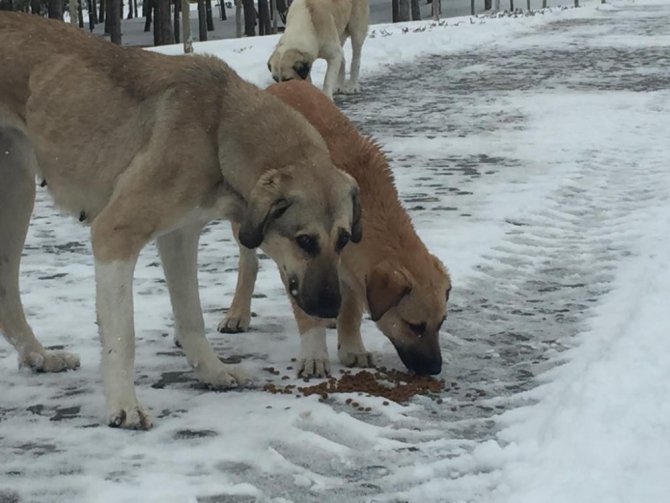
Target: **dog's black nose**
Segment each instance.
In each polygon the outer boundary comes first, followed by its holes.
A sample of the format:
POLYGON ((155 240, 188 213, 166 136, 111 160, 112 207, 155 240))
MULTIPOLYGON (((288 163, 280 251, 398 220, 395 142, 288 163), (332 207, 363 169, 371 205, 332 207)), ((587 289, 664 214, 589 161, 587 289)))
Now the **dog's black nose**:
POLYGON ((442 369, 442 357, 440 353, 429 357, 424 354, 415 351, 398 349, 398 353, 401 359, 407 368, 417 374, 424 375, 435 375, 440 373, 442 369))
POLYGON ((319 294, 315 300, 311 302, 306 302, 305 311, 309 314, 321 318, 337 318, 341 304, 341 297, 338 291, 334 291, 330 289, 324 289, 319 294))

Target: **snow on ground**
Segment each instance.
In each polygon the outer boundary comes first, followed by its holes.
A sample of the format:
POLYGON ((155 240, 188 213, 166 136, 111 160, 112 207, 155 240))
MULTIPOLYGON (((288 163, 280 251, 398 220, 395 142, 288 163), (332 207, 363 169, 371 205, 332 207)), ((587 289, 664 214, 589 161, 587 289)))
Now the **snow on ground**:
MULTIPOLYGON (((376 27, 363 52, 362 95, 336 98, 338 103, 364 131, 375 134, 389 153, 403 200, 427 244, 450 267, 454 282, 449 321, 443 335, 444 377, 450 384, 440 403, 419 397, 406 406, 358 396, 372 411, 355 411, 345 404, 348 394, 326 400, 267 394, 255 389, 215 394, 196 384, 181 352, 172 345, 169 303, 154 246, 144 252, 136 270, 137 394, 151 410, 156 424, 151 432, 121 432, 101 425, 103 404, 93 298, 93 271, 87 230, 59 214, 41 188, 23 260, 22 286, 28 318, 45 345, 64 345, 81 353, 82 369, 65 374, 38 375, 16 370, 16 355, 6 344, 0 347, 0 501, 142 501, 179 502, 305 501, 640 502, 667 500, 670 465, 668 299, 670 279, 667 117, 670 112, 669 5, 650 1, 545 12, 531 17, 448 20, 447 27, 420 23, 427 31, 403 33, 401 26, 376 27)), ((242 360, 260 382, 301 384, 290 368, 298 347, 297 332, 273 264, 263 258, 254 303, 253 329, 249 334, 221 335, 214 331, 235 286, 236 249, 226 223, 212 223, 202 236, 200 265, 201 294, 211 341, 223 357, 242 360), (262 370, 269 365, 282 371, 278 377, 262 370)), ((265 62, 274 42, 269 38, 211 43, 197 48, 223 57, 243 76, 261 85, 269 84, 265 62)), ((362 332, 367 345, 381 364, 402 367, 392 347, 368 320, 362 332)), ((331 358, 336 354, 333 334, 328 339, 331 358)))

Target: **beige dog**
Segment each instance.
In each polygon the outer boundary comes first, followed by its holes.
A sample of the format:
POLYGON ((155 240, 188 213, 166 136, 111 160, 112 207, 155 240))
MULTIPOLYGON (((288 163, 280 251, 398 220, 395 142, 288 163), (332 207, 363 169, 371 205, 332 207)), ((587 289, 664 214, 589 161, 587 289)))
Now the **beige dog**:
POLYGON ((323 88, 324 93, 331 98, 334 91, 349 93, 359 92, 358 82, 362 47, 368 28, 369 6, 368 0, 295 0, 290 6, 286 24, 286 29, 268 62, 268 67, 276 82, 296 79, 308 81, 313 62, 318 58, 327 60, 327 68, 323 88), (352 58, 349 82, 345 82, 345 60, 342 48, 347 38, 351 36, 352 50, 352 58))
POLYGON ((241 244, 252 248, 260 245, 277 263, 296 303, 314 316, 336 316, 341 302, 337 269, 343 236, 360 237, 358 189, 353 178, 335 168, 321 136, 302 116, 276 98, 244 81, 219 59, 199 56, 170 57, 135 49, 123 49, 60 23, 17 13, 0 13, 0 230, 0 324, 9 342, 18 350, 20 364, 45 372, 76 368, 80 362, 75 354, 45 350, 35 337, 23 314, 18 282, 19 263, 35 196, 35 176, 45 180, 57 204, 90 224, 96 276, 97 316, 103 348, 102 365, 109 425, 127 428, 148 428, 152 422, 136 398, 134 386, 134 337, 132 281, 138 253, 150 240, 157 239, 175 317, 176 335, 198 379, 215 387, 231 387, 247 380, 241 367, 222 364, 205 337, 197 280, 198 237, 204 224, 214 218, 225 217, 238 224, 241 244), (305 245, 305 235, 317 238, 324 245, 317 251, 305 245))
MULTIPOLYGON (((394 345, 401 359, 409 369, 422 374, 440 373, 442 361, 439 343, 439 330, 447 316, 446 305, 451 287, 450 278, 446 269, 436 257, 430 254, 416 233, 408 215, 401 205, 387 161, 374 141, 360 135, 344 114, 316 88, 307 83, 296 81, 272 85, 268 91, 299 111, 316 127, 327 143, 336 166, 352 175, 359 182, 365 233, 360 243, 349 246, 343 251, 340 272, 342 296, 342 305, 337 322, 339 359, 346 366, 371 366, 371 359, 362 342, 360 328, 363 312, 367 308, 373 320, 394 345)), ((325 375, 330 371, 325 338, 326 321, 312 318, 293 302, 293 306, 301 337, 300 372, 304 375, 325 375)), ((255 251, 240 247, 240 262, 238 284, 231 308, 218 329, 225 332, 247 330, 250 320, 250 305, 258 263, 255 251)))

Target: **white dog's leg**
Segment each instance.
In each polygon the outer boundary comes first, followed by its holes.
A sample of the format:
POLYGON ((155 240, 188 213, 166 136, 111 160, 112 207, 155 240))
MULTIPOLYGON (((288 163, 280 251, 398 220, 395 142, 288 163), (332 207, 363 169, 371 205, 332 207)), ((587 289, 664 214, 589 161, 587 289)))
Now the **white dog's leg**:
POLYGON ((365 37, 355 36, 352 35, 351 39, 352 43, 352 57, 349 82, 346 84, 344 92, 349 93, 356 93, 360 91, 359 76, 361 59, 362 47, 365 37))
POLYGON ((346 70, 346 61, 344 56, 342 56, 341 64, 340 65, 340 69, 338 73, 337 84, 335 92, 342 93, 346 90, 345 86, 346 70))
POLYGON ((102 262, 96 258, 95 263, 96 287, 96 301, 99 330, 102 344, 102 370, 105 390, 108 424, 112 426, 133 429, 147 429, 151 427, 151 420, 137 399, 134 387, 134 352, 135 348, 134 333, 132 280, 137 256, 131 259, 102 262))
POLYGON ((326 324, 327 320, 316 319, 309 316, 291 299, 291 303, 301 338, 300 347, 300 352, 298 360, 298 375, 305 377, 322 377, 330 374, 330 365, 326 342, 326 324))
POLYGON ((255 250, 249 249, 243 246, 239 243, 238 236, 239 226, 232 225, 235 238, 238 243, 239 253, 238 274, 236 288, 233 300, 227 313, 223 320, 218 324, 218 331, 224 333, 233 333, 244 332, 248 330, 251 318, 251 303, 259 265, 258 259, 255 250))
POLYGON ((228 365, 221 362, 209 343, 205 336, 204 323, 199 296, 197 274, 197 260, 198 242, 202 225, 198 224, 176 230, 159 238, 157 242, 167 282, 175 320, 176 332, 176 339, 180 344, 198 379, 217 388, 229 388, 248 382, 248 377, 240 365, 228 365))
POLYGON ((324 81, 323 91, 328 97, 332 99, 334 90, 337 82, 338 75, 342 61, 342 51, 339 47, 333 51, 333 55, 327 59, 327 69, 324 81))

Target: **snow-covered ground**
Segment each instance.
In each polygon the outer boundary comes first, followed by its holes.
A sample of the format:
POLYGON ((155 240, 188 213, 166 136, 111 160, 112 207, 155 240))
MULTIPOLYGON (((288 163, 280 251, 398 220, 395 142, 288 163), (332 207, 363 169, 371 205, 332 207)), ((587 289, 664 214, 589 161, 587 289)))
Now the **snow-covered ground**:
MULTIPOLYGON (((444 378, 449 384, 439 402, 420 397, 405 405, 355 396, 372 411, 356 411, 344 403, 350 395, 332 395, 326 400, 269 394, 256 389, 217 393, 200 388, 172 341, 169 303, 154 247, 145 250, 135 274, 138 396, 151 410, 156 424, 151 432, 118 431, 101 426, 103 403, 93 297, 94 285, 87 230, 59 214, 41 188, 23 262, 23 299, 34 330, 47 345, 66 345, 82 354, 82 368, 76 372, 44 376, 16 370, 16 355, 5 343, 0 350, 0 501, 165 502, 327 501, 556 502, 666 502, 670 489, 670 310, 670 176, 667 134, 670 109, 670 4, 649 0, 610 5, 589 4, 585 7, 512 18, 449 19, 444 27, 427 22, 398 26, 375 26, 363 50, 362 95, 336 98, 339 105, 366 132, 376 135, 389 154, 403 199, 428 246, 449 266, 454 284, 449 321, 443 334, 444 378)), ((201 294, 211 341, 223 357, 243 360, 259 383, 300 384, 290 368, 299 345, 296 330, 273 263, 263 259, 254 301, 253 332, 224 336, 214 331, 235 286, 236 251, 226 223, 213 223, 203 234, 200 265, 201 294), (281 371, 279 377, 262 370, 270 365, 281 371)), ((247 78, 262 86, 269 83, 265 62, 275 40, 269 37, 196 45, 197 50, 221 56, 247 78)), ((402 368, 391 344, 366 320, 363 339, 381 364, 402 368)), ((331 357, 336 356, 334 334, 328 339, 331 357)))

